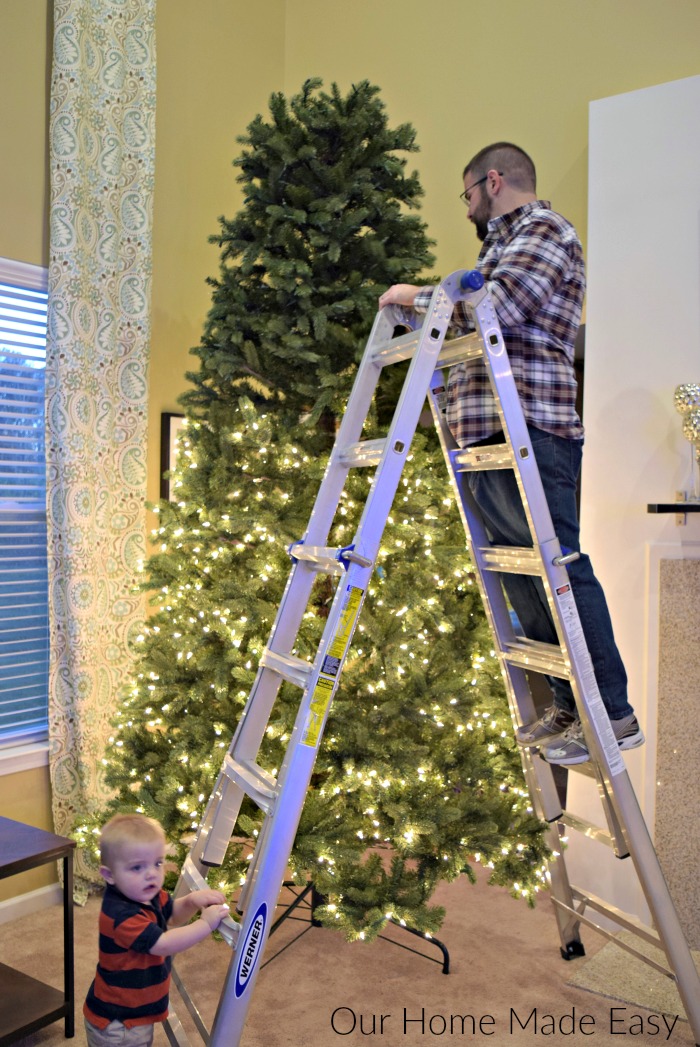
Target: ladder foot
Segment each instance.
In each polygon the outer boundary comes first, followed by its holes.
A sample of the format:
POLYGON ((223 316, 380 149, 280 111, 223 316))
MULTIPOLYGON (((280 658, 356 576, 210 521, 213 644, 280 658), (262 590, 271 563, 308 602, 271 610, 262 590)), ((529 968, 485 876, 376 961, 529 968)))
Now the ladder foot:
POLYGON ((583 943, 578 940, 573 940, 563 947, 560 950, 563 959, 568 961, 576 958, 585 956, 585 949, 583 943))

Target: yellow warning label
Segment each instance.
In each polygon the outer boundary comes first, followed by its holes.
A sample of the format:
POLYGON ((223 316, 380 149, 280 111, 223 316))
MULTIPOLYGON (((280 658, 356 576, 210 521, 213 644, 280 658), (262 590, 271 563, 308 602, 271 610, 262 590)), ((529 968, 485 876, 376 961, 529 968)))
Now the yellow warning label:
POLYGON ((336 632, 328 648, 328 655, 341 661, 346 648, 351 638, 363 594, 363 590, 357 587, 349 587, 344 606, 341 612, 336 632))
POLYGON ((307 721, 301 744, 314 747, 318 744, 322 725, 330 704, 345 653, 353 633, 364 591, 359 587, 350 586, 347 590, 335 632, 329 645, 320 672, 326 675, 320 675, 314 688, 307 721))
POLYGON ((302 740, 302 744, 312 747, 317 745, 324 718, 330 704, 335 684, 333 680, 319 677, 313 693, 306 726, 302 740))

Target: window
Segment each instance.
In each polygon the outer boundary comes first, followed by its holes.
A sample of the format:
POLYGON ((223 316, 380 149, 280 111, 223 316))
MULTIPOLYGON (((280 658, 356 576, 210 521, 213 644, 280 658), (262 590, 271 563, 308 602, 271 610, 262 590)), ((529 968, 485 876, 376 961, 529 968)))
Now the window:
POLYGON ((0 749, 47 739, 49 629, 48 618, 45 453, 44 446, 44 393, 47 307, 46 270, 0 258, 0 749))

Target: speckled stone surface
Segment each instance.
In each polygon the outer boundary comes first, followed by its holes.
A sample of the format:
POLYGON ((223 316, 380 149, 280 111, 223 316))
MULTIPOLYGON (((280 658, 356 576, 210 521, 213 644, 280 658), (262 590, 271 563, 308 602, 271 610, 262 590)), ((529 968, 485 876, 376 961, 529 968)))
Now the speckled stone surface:
MULTIPOLYGON (((687 1016, 674 981, 612 942, 608 942, 601 951, 593 956, 569 978, 569 984, 588 989, 588 993, 594 993, 666 1015, 676 1015, 685 1021, 687 1016)), ((669 970, 669 962, 660 950, 628 931, 621 931, 614 938, 669 970)), ((693 952, 693 959, 700 975, 700 953, 693 952)), ((666 1039, 660 1034, 659 1041, 666 1039)))
MULTIPOLYGON (((685 1021, 686 1014, 675 983, 668 977, 611 942, 607 944, 569 979, 569 983, 606 997, 642 1007, 648 1010, 669 1015, 677 1015, 685 1021)), ((646 942, 631 932, 621 931, 616 938, 667 969, 668 963, 662 951, 646 942)), ((692 956, 700 973, 700 953, 694 952, 692 956)))
POLYGON ((655 842, 657 852, 690 947, 700 950, 700 559, 661 560, 660 568, 658 730, 655 842))

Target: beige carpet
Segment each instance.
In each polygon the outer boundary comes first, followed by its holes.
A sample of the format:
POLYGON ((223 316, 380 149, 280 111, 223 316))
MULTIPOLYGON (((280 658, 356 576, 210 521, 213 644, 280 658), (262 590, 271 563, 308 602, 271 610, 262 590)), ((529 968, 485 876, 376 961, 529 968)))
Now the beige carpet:
MULTIPOLYGON (((695 1042, 686 1021, 677 1021, 669 1038, 653 1031, 649 1012, 636 1004, 612 1015, 625 1021, 611 1027, 611 1007, 621 1005, 569 982, 611 947, 593 932, 584 934, 587 958, 566 962, 559 955, 559 938, 551 907, 545 896, 534 911, 509 897, 503 889, 487 887, 482 875, 474 888, 464 879, 440 889, 437 900, 448 909, 440 936, 450 952, 451 974, 443 975, 437 951, 428 949, 428 960, 406 950, 419 940, 398 932, 391 932, 400 946, 381 940, 371 944, 347 944, 336 933, 289 920, 271 937, 240 1047, 359 1047, 418 1047, 473 1044, 546 1047, 550 1044, 588 1043, 589 1047, 649 1047, 663 1043, 687 1047, 695 1042), (453 1015, 473 1015, 477 1021, 476 1034, 451 1021, 453 1015), (635 1016, 641 1016, 644 1031, 636 1035, 635 1016), (270 957, 288 944, 275 959, 270 957)), ((0 926, 0 960, 61 987, 62 915, 58 907, 0 926)), ((176 965, 208 1024, 213 1017, 231 952, 224 944, 210 940, 179 957, 176 965)), ((76 909, 76 983, 80 1007, 94 971, 99 900, 93 897, 84 909, 76 909)), ((22 1047, 47 1047, 64 1043, 63 1026, 58 1023, 22 1041, 22 1047)), ((172 1004, 190 1034, 192 1047, 202 1044, 175 993, 172 1004)), ((81 1021, 73 1044, 81 1047, 85 1042, 81 1021)), ((167 1044, 163 1029, 156 1030, 155 1047, 167 1044)), ((612 961, 612 973, 627 955, 618 949, 620 959, 612 961)))

